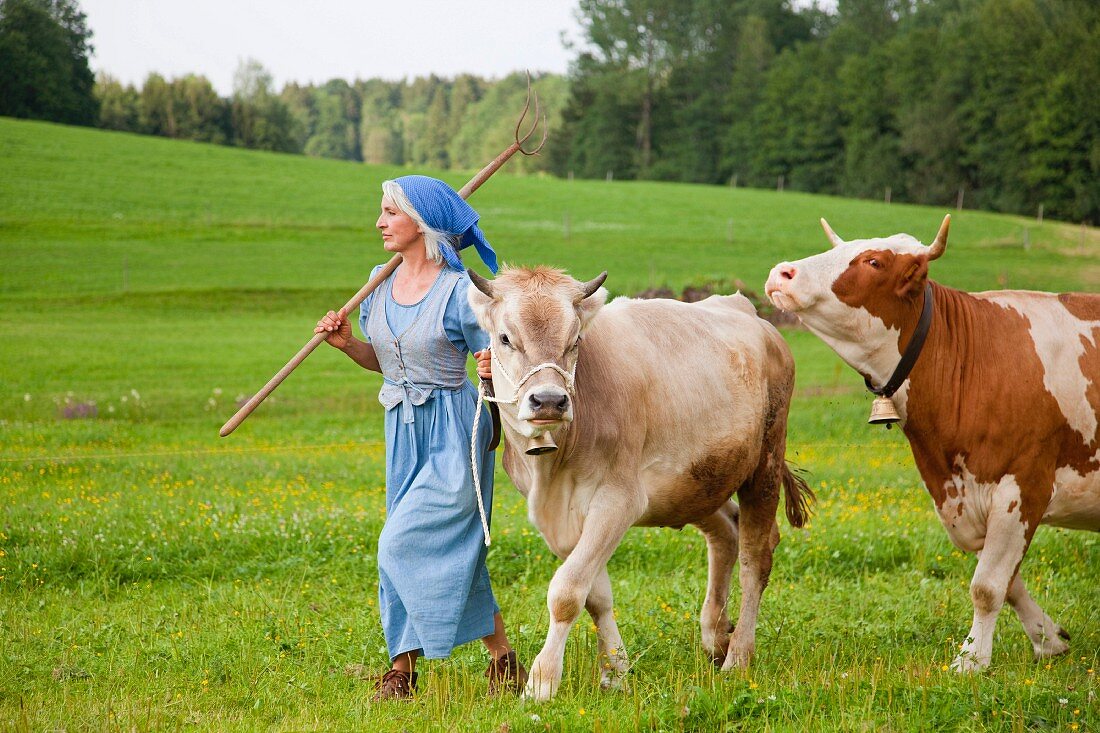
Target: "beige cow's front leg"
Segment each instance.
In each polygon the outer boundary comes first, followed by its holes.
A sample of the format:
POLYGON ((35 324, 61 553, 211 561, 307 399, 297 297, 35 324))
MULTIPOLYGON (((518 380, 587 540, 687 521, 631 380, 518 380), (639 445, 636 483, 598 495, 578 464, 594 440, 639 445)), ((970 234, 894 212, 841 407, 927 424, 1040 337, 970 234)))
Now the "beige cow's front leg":
POLYGON ((629 667, 628 658, 613 612, 613 598, 610 580, 606 566, 602 566, 594 580, 585 605, 597 628, 598 646, 598 660, 600 671, 600 688, 626 691, 627 685, 625 677, 629 667))
POLYGON ((555 573, 548 588, 548 603, 550 626, 544 645, 532 664, 524 697, 547 701, 555 694, 561 680, 565 644, 570 630, 590 595, 594 582, 601 572, 606 575, 606 564, 626 532, 641 514, 641 508, 631 503, 628 491, 622 491, 623 497, 614 496, 614 491, 604 487, 592 500, 577 544, 555 573))
POLYGON ((986 535, 982 549, 978 553, 978 562, 969 588, 974 608, 973 622, 969 634, 951 667, 959 672, 970 672, 982 670, 990 664, 995 625, 999 613, 1009 593, 1009 588, 1029 545, 1034 529, 1027 526, 1021 515, 1020 488, 1014 476, 1008 475, 1001 480, 994 491, 986 525, 986 535))

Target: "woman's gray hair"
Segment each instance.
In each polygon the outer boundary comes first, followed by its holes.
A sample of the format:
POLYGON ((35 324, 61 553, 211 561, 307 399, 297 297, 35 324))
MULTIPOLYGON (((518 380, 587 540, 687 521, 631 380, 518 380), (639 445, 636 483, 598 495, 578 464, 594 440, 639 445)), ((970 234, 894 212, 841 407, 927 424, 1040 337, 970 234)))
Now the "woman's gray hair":
POLYGON ((452 236, 446 232, 435 229, 426 224, 422 217, 412 204, 396 180, 387 180, 382 183, 382 193, 391 199, 396 207, 411 218, 418 226, 423 233, 427 258, 437 263, 445 262, 440 249, 441 244, 453 247, 452 236))

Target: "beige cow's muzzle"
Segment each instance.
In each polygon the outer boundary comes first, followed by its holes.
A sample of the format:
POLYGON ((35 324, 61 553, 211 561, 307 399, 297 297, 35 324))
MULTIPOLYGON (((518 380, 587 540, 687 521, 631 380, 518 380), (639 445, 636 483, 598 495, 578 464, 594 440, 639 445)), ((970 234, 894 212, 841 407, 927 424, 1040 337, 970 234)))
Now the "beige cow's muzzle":
POLYGON ((573 400, 575 365, 572 374, 553 362, 545 362, 532 367, 519 379, 514 378, 497 358, 495 353, 491 353, 491 364, 495 396, 487 399, 500 403, 516 405, 519 431, 531 441, 525 451, 530 455, 536 455, 557 450, 550 432, 573 420, 573 400), (535 375, 545 371, 557 372, 565 384, 558 384, 553 375, 542 375, 544 379, 533 379, 535 375), (528 389, 521 394, 523 387, 529 384, 528 389))

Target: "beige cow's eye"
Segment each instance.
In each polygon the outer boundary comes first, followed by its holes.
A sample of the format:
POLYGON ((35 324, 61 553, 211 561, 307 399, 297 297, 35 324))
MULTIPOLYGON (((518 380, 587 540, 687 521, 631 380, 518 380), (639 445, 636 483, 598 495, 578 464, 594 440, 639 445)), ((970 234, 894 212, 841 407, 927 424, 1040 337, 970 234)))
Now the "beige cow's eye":
POLYGON ((499 339, 502 345, 510 347, 512 346, 510 341, 507 335, 503 333, 499 334, 499 339))

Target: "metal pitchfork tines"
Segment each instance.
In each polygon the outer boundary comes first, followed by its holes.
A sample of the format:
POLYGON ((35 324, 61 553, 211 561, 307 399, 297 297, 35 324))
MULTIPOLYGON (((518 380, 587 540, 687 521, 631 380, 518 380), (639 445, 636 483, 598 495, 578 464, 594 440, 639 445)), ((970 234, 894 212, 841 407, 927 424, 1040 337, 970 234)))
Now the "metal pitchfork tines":
MULTIPOLYGON (((540 122, 540 109, 537 95, 532 90, 529 72, 527 73, 528 93, 524 109, 515 127, 515 141, 486 166, 457 193, 465 200, 475 191, 512 156, 517 152, 529 157, 538 154, 548 138, 548 128, 545 115, 541 118, 544 130, 542 140, 535 149, 528 151, 522 147, 534 133, 540 122), (532 96, 534 100, 534 122, 526 134, 520 138, 520 131, 531 105, 532 96)), ((318 333, 259 391, 248 400, 219 430, 220 437, 225 437, 232 433, 265 398, 319 345, 326 340, 328 333, 318 333)), ((396 254, 342 308, 344 314, 354 311, 396 268, 402 259, 400 254, 396 254)))
POLYGON ((458 192, 464 200, 504 164, 511 156, 518 152, 526 156, 533 156, 538 154, 546 143, 548 136, 548 125, 544 113, 540 121, 540 106, 537 93, 533 92, 529 72, 527 76, 528 92, 524 108, 516 124, 514 135, 515 141, 486 166, 458 192), (532 150, 528 151, 522 146, 531 138, 541 121, 543 129, 543 136, 538 146, 532 150), (527 133, 521 137, 520 132, 531 106, 532 98, 534 99, 534 121, 527 133))

